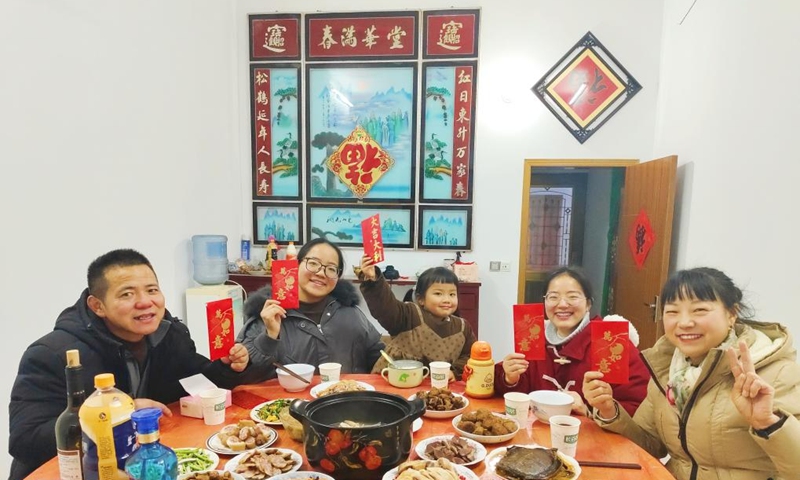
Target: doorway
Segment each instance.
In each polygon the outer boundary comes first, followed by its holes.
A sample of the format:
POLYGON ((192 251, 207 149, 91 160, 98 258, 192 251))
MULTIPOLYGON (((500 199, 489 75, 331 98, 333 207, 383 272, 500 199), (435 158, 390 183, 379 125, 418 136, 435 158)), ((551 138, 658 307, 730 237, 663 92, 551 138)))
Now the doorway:
POLYGON ((641 349, 652 346, 661 332, 659 291, 668 274, 677 163, 676 156, 641 163, 637 160, 526 160, 524 168, 518 294, 518 303, 541 303, 547 272, 560 266, 580 266, 586 273, 594 289, 593 315, 619 314, 630 320, 639 332, 641 349), (643 211, 658 235, 642 265, 635 264, 628 243, 628 235, 643 211))

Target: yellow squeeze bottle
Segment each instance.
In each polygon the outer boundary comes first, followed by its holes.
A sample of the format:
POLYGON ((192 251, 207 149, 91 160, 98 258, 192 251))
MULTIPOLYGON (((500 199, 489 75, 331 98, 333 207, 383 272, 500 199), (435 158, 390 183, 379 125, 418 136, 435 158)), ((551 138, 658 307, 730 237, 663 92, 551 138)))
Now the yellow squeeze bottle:
POLYGON ((83 454, 84 480, 117 480, 119 470, 123 470, 126 460, 132 453, 136 444, 136 438, 131 419, 131 415, 135 410, 133 398, 115 387, 114 374, 106 373, 95 376, 95 391, 84 402, 79 411, 79 415, 83 436, 83 454))
POLYGON ((475 341, 472 346, 469 359, 463 371, 462 378, 466 383, 465 394, 475 398, 488 398, 493 396, 494 392, 494 362, 492 358, 491 346, 488 342, 482 341, 475 341))

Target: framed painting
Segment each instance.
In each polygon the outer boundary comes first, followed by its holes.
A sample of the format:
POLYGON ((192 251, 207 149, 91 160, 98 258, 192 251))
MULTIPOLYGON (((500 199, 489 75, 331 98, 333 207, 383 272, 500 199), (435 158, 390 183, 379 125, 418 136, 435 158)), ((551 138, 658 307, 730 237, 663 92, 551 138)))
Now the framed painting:
POLYGON ((478 46, 480 15, 480 9, 456 10, 449 10, 423 11, 423 59, 450 58, 478 58, 478 46))
POLYGON ((302 203, 279 203, 253 202, 253 243, 259 245, 267 245, 269 241, 269 236, 274 235, 277 243, 285 243, 292 241, 299 245, 304 243, 302 208, 302 203))
POLYGON ((301 86, 300 64, 250 64, 251 98, 251 127, 252 195, 254 200, 301 200, 301 189, 302 167, 300 160, 302 156, 300 104, 301 86))
POLYGON ((250 61, 291 60, 301 60, 300 37, 301 27, 300 14, 257 14, 259 15, 248 15, 249 25, 250 61))
POLYGON ((417 68, 416 63, 374 63, 370 64, 318 65, 306 65, 307 102, 306 107, 306 154, 306 195, 309 202, 357 203, 359 199, 337 176, 327 165, 328 159, 360 126, 392 160, 392 167, 375 182, 363 199, 364 203, 395 201, 414 203, 415 197, 415 177, 417 68))
POLYGON ((422 139, 420 143, 421 169, 419 180, 420 184, 420 202, 431 203, 472 203, 475 101, 477 70, 477 61, 457 62, 430 62, 423 65, 422 139))
POLYGON ((471 250, 472 206, 428 206, 420 205, 418 218, 419 222, 417 233, 418 237, 417 241, 418 249, 457 250, 471 250))
POLYGON ((390 12, 314 13, 305 15, 306 33, 306 57, 307 61, 380 60, 415 60, 418 56, 418 33, 419 11, 397 11, 390 12))
POLYGON ((600 42, 592 33, 588 31, 532 88, 533 92, 581 144, 587 140, 633 97, 643 88, 636 80, 600 42))
POLYGON ((362 247, 363 243, 361 221, 376 214, 380 215, 382 237, 384 247, 391 248, 413 248, 414 238, 414 205, 367 205, 361 204, 355 205, 347 204, 345 205, 307 205, 307 216, 310 234, 309 239, 324 237, 342 246, 362 247))

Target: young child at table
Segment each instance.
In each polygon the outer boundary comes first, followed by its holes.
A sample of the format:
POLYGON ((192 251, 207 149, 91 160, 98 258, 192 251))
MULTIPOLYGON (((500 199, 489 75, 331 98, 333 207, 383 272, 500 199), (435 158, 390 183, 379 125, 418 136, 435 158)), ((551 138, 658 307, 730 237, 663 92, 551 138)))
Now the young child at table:
MULTIPOLYGON (((458 306, 458 279, 453 271, 443 267, 428 268, 419 276, 414 292, 414 301, 406 302, 398 300, 393 293, 390 286, 370 257, 364 254, 358 276, 362 282, 360 288, 370 312, 388 332, 391 338, 386 347, 386 351, 392 358, 417 360, 428 366, 431 361, 445 361, 451 364, 450 379, 459 378, 469 358, 471 346, 476 340, 474 332, 464 319, 453 315, 458 306)), ((378 373, 389 364, 382 356, 374 365, 371 373, 378 373)))

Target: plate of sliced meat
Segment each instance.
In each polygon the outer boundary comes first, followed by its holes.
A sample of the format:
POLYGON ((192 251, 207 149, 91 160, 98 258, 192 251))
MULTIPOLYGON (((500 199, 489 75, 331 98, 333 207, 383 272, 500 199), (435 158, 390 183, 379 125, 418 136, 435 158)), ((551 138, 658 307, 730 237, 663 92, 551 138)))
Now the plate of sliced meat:
POLYGON ((486 457, 487 451, 483 445, 473 440, 455 435, 441 435, 427 438, 417 443, 415 447, 416 454, 421 458, 427 460, 437 460, 440 458, 446 458, 451 462, 460 465, 468 466, 476 464, 480 462, 486 457))
POLYGON ((299 470, 302 465, 303 459, 300 454, 292 450, 280 448, 267 448, 246 452, 236 456, 229 460, 225 466, 225 470, 239 474, 248 479, 257 480, 263 480, 284 473, 293 472, 299 470))

